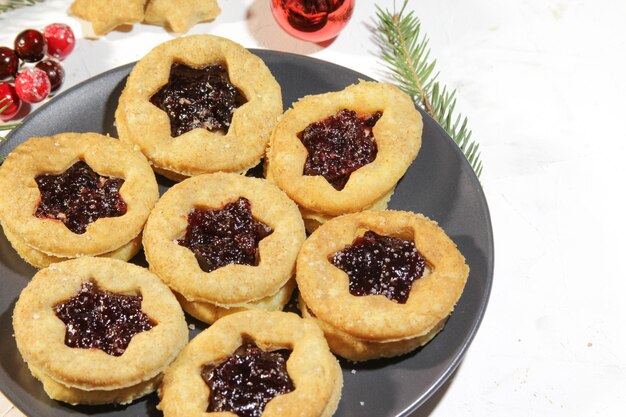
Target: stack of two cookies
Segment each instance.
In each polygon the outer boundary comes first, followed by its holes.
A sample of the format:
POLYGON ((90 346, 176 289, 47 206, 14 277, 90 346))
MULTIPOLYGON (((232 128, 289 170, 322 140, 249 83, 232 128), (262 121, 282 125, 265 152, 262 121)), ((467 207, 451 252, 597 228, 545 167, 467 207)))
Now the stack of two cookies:
POLYGON ((128 261, 141 249, 141 234, 148 216, 158 198, 158 189, 155 177, 146 158, 140 153, 114 139, 93 133, 82 134, 66 133, 51 137, 32 138, 17 147, 4 161, 0 174, 0 187, 5 197, 0 200, 0 221, 7 237, 19 255, 34 267, 43 268, 53 263, 82 256, 100 256, 128 261))
POLYGON ((146 257, 151 269, 175 292, 184 310, 205 323, 212 323, 222 316, 246 309, 281 310, 289 300, 295 287, 294 274, 297 254, 305 238, 304 226, 296 205, 279 189, 264 180, 226 173, 214 173, 190 178, 174 186, 164 194, 155 207, 148 220, 143 238, 146 257))

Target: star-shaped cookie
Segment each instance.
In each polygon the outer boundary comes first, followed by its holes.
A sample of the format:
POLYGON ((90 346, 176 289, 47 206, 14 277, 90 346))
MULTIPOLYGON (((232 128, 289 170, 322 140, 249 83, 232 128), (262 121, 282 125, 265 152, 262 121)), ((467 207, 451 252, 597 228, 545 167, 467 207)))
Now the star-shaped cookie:
POLYGON ((197 23, 214 20, 218 16, 221 11, 216 0, 150 0, 145 11, 144 23, 169 27, 173 31, 177 33, 184 33, 197 23))
POLYGON ((71 13, 80 18, 91 22, 93 27, 94 33, 98 36, 104 35, 114 29, 118 26, 126 24, 131 24, 143 21, 145 6, 148 0, 75 0, 70 9, 71 13))

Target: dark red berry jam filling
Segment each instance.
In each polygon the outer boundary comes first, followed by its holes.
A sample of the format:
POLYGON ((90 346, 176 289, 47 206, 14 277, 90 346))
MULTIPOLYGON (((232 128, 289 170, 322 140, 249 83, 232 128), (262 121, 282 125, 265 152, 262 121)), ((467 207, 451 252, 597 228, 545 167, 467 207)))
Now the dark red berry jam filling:
POLYGON ((202 377, 209 387, 211 392, 207 412, 229 411, 240 417, 257 417, 261 416, 267 403, 276 396, 290 392, 294 390, 294 385, 287 371, 286 363, 291 353, 291 350, 281 350, 270 352, 265 352, 253 344, 244 344, 224 362, 218 366, 208 365, 204 366, 201 373, 202 377))
POLYGON ((251 204, 246 198, 240 197, 237 201, 226 204, 222 209, 213 210, 201 209, 193 209, 188 216, 188 226, 184 237, 176 242, 180 245, 184 246, 193 251, 202 270, 208 272, 229 264, 252 265, 258 265, 258 243, 273 232, 272 228, 253 218, 251 211, 251 204))
POLYGON ((109 217, 118 217, 124 215, 127 210, 127 205, 119 193, 119 191, 125 180, 121 178, 114 178, 98 175, 85 161, 78 161, 61 174, 44 174, 34 177, 42 197, 35 212, 35 217, 60 220, 72 233, 81 234, 86 232, 87 226, 100 218, 109 217))
POLYGON ((149 330, 156 325, 141 309, 142 296, 124 295, 101 290, 92 282, 84 282, 78 294, 65 302, 54 306, 56 316, 66 324, 65 344, 70 347, 100 349, 112 356, 119 356, 123 354, 134 335, 149 330))
POLYGON ((353 111, 345 109, 319 122, 312 123, 297 135, 309 152, 305 164, 303 174, 310 176, 322 175, 336 190, 343 190, 352 172, 375 160, 377 153, 377 146, 372 132, 372 128, 382 116, 382 112, 377 112, 373 115, 358 115, 353 111))
POLYGON ((405 240, 398 238, 379 235, 369 230, 361 237, 357 237, 352 244, 347 246, 342 250, 334 254, 331 261, 334 265, 348 274, 349 280, 349 291, 353 296, 376 295, 383 295, 393 301, 403 304, 407 301, 413 282, 422 277, 426 264, 425 260, 417 250, 412 240, 405 240))
POLYGON ((177 137, 196 128, 203 128, 213 132, 227 133, 235 110, 247 101, 245 97, 240 90, 230 83, 229 76, 225 65, 217 64, 198 69, 192 68, 181 63, 172 63, 168 83, 164 86, 151 97, 150 102, 165 112, 170 117, 171 137, 177 137))

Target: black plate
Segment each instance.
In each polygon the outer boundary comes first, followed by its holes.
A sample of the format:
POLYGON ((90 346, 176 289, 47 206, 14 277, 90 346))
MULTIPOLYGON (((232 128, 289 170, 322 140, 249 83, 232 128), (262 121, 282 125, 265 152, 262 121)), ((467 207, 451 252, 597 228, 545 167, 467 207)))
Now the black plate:
MULTIPOLYGON (((423 145, 417 158, 397 187, 389 208, 419 212, 437 221, 458 245, 471 270, 466 288, 453 314, 443 331, 430 343, 422 349, 395 359, 372 361, 362 364, 343 362, 344 386, 336 417, 406 416, 422 404, 450 376, 461 360, 477 330, 485 310, 491 287, 493 271, 493 239, 489 211, 480 184, 462 153, 445 132, 429 117, 424 115, 423 145)), ((17 351, 12 332, 11 316, 16 299, 35 271, 18 257, 5 238, 0 236, 0 344, 0 388, 17 407, 31 417, 57 417, 89 415, 127 417, 162 415, 155 408, 157 401, 155 393, 128 406, 89 406, 72 407, 50 400, 43 391, 41 384, 32 377, 17 351)), ((28 117, 23 125, 11 132, 9 139, 0 146, 0 156, 4 156, 19 144, 30 137, 51 135, 62 132, 102 132, 115 136, 114 113, 119 96, 132 64, 107 72, 82 83, 55 98, 28 117)), ((271 51, 254 50, 266 63, 282 87, 285 106, 306 95, 338 90, 367 77, 346 68, 311 58, 271 51)), ((159 179, 162 188, 171 184, 159 179)))

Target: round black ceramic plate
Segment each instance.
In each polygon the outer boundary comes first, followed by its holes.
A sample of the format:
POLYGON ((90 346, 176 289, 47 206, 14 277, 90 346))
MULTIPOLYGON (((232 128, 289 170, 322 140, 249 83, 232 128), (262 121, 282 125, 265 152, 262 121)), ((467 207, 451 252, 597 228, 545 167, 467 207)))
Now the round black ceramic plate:
MULTIPOLYGON (((424 116, 423 144, 417 158, 397 187, 389 207, 422 213, 438 222, 457 244, 471 269, 465 290, 452 316, 442 332, 425 347, 398 358, 355 364, 343 362, 344 384, 341 401, 335 417, 377 417, 408 416, 444 383, 460 362, 478 328, 488 301, 493 271, 493 237, 487 204, 479 182, 460 150, 444 131, 429 116, 424 116)), ((43 391, 41 384, 32 377, 17 351, 12 332, 11 318, 15 300, 36 271, 20 259, 2 234, 0 243, 0 390, 29 417, 104 416, 129 417, 158 416, 162 414, 155 409, 157 399, 155 394, 126 406, 70 406, 50 400, 43 391)), ((51 135, 62 132, 101 132, 115 136, 114 115, 119 96, 132 65, 127 65, 97 76, 63 93, 30 115, 21 126, 13 131, 7 141, 0 146, 1 157, 30 137, 51 135)), ((367 77, 343 67, 306 57, 270 51, 254 50, 266 63, 282 87, 285 106, 306 95, 338 90, 367 77)), ((159 178, 162 190, 172 184, 159 178)), ((0 198, 12 198, 9 194, 0 198)))

